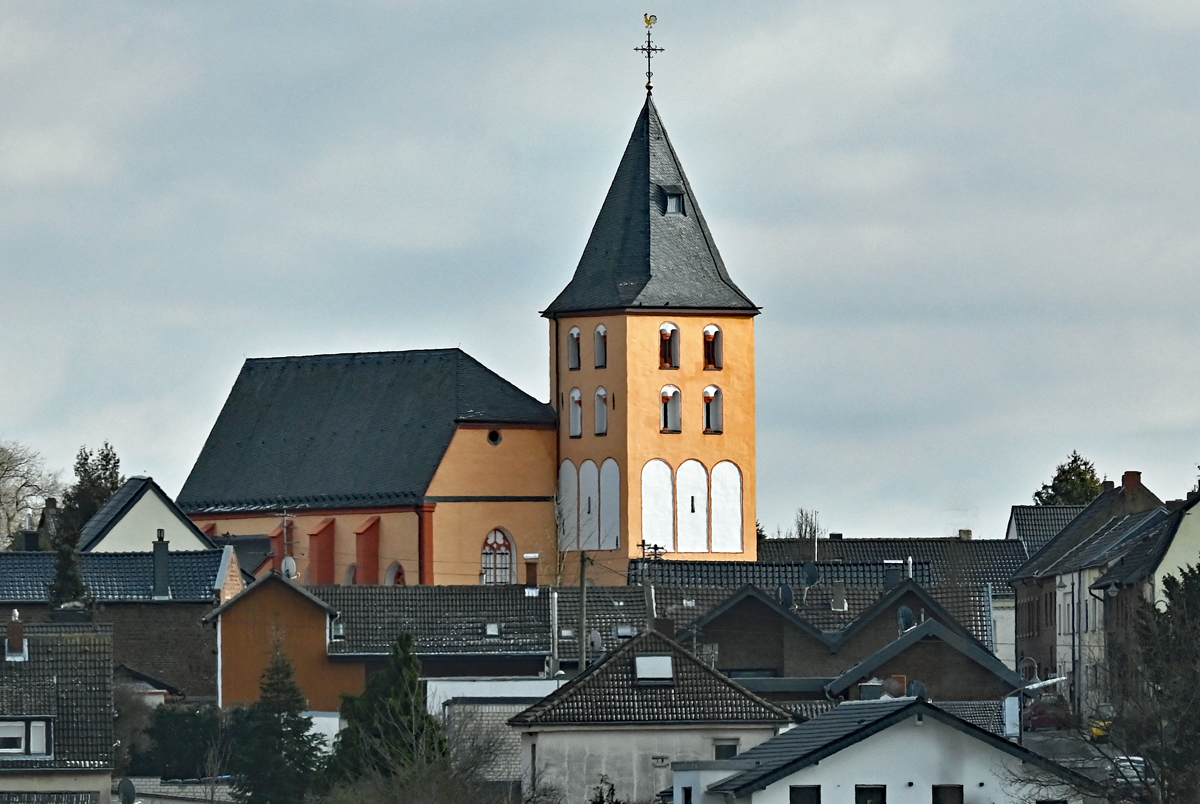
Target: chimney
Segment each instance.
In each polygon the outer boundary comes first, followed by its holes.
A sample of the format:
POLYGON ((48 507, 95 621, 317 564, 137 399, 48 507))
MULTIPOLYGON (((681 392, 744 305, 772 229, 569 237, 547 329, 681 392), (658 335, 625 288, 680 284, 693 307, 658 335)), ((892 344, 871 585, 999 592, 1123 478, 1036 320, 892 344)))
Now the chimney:
POLYGON ((914 576, 914 561, 912 555, 908 556, 905 568, 905 578, 911 580, 914 576))
POLYGON ((40 535, 35 529, 22 533, 24 543, 21 548, 26 551, 40 551, 40 535))
POLYGON ((1140 490, 1141 486, 1141 471, 1125 471, 1122 476, 1122 485, 1124 494, 1133 494, 1140 490))
POLYGON ((168 560, 169 554, 169 543, 164 538, 165 534, 163 529, 157 529, 157 538, 153 546, 153 599, 170 599, 168 560))
POLYGON ((890 560, 884 560, 884 579, 885 591, 889 591, 897 586, 901 583, 903 576, 903 562, 900 560, 890 560))
POLYGON ((1113 491, 1115 487, 1115 482, 1107 479, 1102 482, 1102 492, 1106 492, 1113 491))
POLYGON ((524 555, 525 563, 525 584, 526 588, 534 589, 538 588, 538 562, 540 557, 540 553, 526 553, 524 555))
POLYGON ((829 533, 828 538, 832 540, 843 540, 843 534, 839 532, 835 533, 829 533))
POLYGON ((18 611, 14 608, 12 620, 7 626, 6 641, 6 655, 15 657, 23 656, 25 652, 24 629, 24 624, 20 622, 18 611))
POLYGON ((958 529, 958 538, 963 541, 971 541, 973 537, 973 533, 971 529, 958 529))

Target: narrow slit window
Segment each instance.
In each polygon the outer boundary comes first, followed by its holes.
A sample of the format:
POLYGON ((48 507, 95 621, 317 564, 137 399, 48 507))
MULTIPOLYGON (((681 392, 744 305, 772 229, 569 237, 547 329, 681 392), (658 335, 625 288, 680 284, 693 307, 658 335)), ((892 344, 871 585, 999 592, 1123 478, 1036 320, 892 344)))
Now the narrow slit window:
POLYGON ((596 327, 594 334, 594 368, 606 368, 607 364, 607 334, 606 327, 601 324, 596 327))
POLYGON ((580 330, 576 327, 572 327, 568 333, 567 350, 568 370, 579 370, 581 366, 580 353, 580 330))

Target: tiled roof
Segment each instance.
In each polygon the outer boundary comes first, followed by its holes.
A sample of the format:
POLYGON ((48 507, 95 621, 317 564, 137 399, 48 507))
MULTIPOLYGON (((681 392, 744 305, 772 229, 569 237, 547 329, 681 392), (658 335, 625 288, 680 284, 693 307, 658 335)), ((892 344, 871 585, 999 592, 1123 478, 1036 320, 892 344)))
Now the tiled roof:
POLYGON ((159 497, 162 502, 176 517, 183 526, 192 532, 196 539, 203 545, 211 548, 215 546, 175 504, 149 476, 135 476, 126 480, 107 502, 85 524, 81 530, 78 542, 78 549, 83 552, 90 551, 99 544, 117 522, 147 494, 153 494, 159 497))
MULTIPOLYGON (((798 596, 804 585, 802 564, 794 562, 700 561, 633 559, 629 566, 629 583, 680 586, 725 587, 739 588, 747 584, 773 590, 784 584, 792 586, 798 596)), ((862 562, 845 562, 821 561, 817 566, 821 583, 842 582, 848 586, 881 587, 885 584, 885 568, 882 561, 862 562)), ((921 584, 928 585, 934 582, 935 574, 927 562, 914 562, 913 576, 921 584)))
POLYGON ((1009 535, 1023 543, 1031 556, 1039 550, 1087 507, 1082 505, 1041 506, 1037 505, 1014 505, 1011 510, 1009 535))
POLYGON ((1166 520, 1171 515, 1164 509, 1160 508, 1149 512, 1135 514, 1111 520, 1085 540, 1078 543, 1055 561, 1044 565, 1042 573, 1060 575, 1090 568, 1105 566, 1120 557, 1143 533, 1166 520))
MULTIPOLYGON (((589 587, 587 595, 587 610, 589 629, 599 631, 602 642, 602 654, 627 641, 628 637, 618 637, 616 631, 618 626, 631 627, 635 633, 644 630, 648 624, 645 589, 638 587, 598 587, 589 587)), ((577 587, 561 587, 559 591, 559 628, 577 629, 579 616, 579 596, 577 587)), ((574 661, 578 659, 578 639, 563 640, 559 639, 559 654, 562 659, 574 661)))
MULTIPOLYGON (((78 554, 82 575, 91 595, 100 602, 148 601, 153 599, 153 553, 89 553, 78 554)), ((31 602, 42 603, 48 601, 48 591, 54 577, 54 554, 50 552, 0 552, 0 602, 11 603, 31 602)), ((222 584, 218 577, 222 566, 223 549, 169 552, 168 569, 169 586, 172 601, 212 602, 222 584)))
POLYGON ((0 792, 0 804, 99 804, 99 792, 0 792))
POLYGON ((269 535, 247 535, 231 536, 227 535, 214 537, 212 541, 217 545, 221 547, 228 545, 233 547, 237 556, 239 566, 242 571, 252 576, 272 554, 273 549, 269 535))
MULTIPOLYGON (((818 538, 818 555, 821 562, 841 561, 854 564, 881 565, 886 560, 906 560, 912 556, 915 565, 928 566, 931 575, 926 584, 949 584, 962 583, 976 585, 992 583, 995 596, 1014 596, 1008 581, 1028 556, 1021 541, 1001 539, 924 538, 818 538)), ((804 542, 793 539, 766 539, 760 543, 759 560, 770 562, 794 561, 800 545, 807 545, 807 553, 811 554, 811 541, 804 542)))
POLYGON ((0 779, 5 771, 24 769, 101 770, 112 768, 113 719, 112 698, 112 628, 106 625, 29 624, 24 627, 29 652, 27 662, 0 661, 0 694, 10 715, 50 715, 54 717, 52 728, 53 756, 48 758, 18 758, 12 755, 0 756, 0 779), (54 711, 46 712, 44 708, 52 703, 54 711), (53 687, 52 696, 46 688, 47 684, 53 687))
POLYGON ((780 706, 795 715, 799 721, 810 720, 836 708, 840 703, 836 701, 820 700, 804 700, 796 701, 778 702, 780 706))
POLYGON ((1151 575, 1162 561, 1175 536, 1184 515, 1184 511, 1176 511, 1169 516, 1142 530, 1132 539, 1124 544, 1120 557, 1115 559, 1104 574, 1091 585, 1091 589, 1106 589, 1115 584, 1118 588, 1136 584, 1151 575))
POLYGON ((521 727, 553 725, 594 725, 724 723, 787 723, 792 719, 789 713, 749 692, 694 657, 675 642, 653 631, 648 631, 630 640, 544 699, 510 720, 510 725, 521 727), (673 681, 666 684, 639 684, 635 675, 635 658, 642 655, 670 656, 673 664, 673 681))
POLYGON ((937 701, 936 705, 941 709, 958 718, 999 736, 1004 736, 1004 706, 1002 701, 937 701))
POLYGON ((234 511, 373 508, 412 504, 422 499, 460 422, 550 426, 556 422, 555 412, 458 349, 431 350, 255 359, 247 359, 179 496, 178 505, 188 513, 234 511))
POLYGON ((733 282, 728 274, 654 104, 648 95, 572 280, 544 312, 548 318, 583 311, 633 308, 710 309, 733 310, 754 314, 758 309, 733 282), (666 193, 683 194, 684 214, 666 214, 666 193))

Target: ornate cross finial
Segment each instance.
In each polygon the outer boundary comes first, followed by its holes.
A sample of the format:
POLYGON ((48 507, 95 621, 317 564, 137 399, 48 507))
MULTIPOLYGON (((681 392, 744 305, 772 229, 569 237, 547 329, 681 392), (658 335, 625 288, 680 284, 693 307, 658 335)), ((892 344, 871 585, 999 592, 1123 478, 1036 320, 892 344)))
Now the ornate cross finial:
POLYGON ((653 74, 650 68, 651 64, 651 60, 655 54, 664 52, 663 48, 655 46, 651 39, 651 28, 656 23, 657 19, 656 15, 648 14, 644 15, 647 33, 646 45, 633 48, 637 52, 644 53, 647 61, 647 71, 646 75, 647 79, 646 87, 648 94, 653 88, 651 80, 653 74))

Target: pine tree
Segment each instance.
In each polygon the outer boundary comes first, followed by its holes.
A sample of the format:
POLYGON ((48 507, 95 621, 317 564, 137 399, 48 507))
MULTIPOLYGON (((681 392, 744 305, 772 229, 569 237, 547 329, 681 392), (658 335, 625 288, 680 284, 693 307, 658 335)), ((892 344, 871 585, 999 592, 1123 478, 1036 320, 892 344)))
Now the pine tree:
POLYGON ((1053 505, 1087 505, 1102 492, 1102 484, 1096 473, 1094 464, 1081 456, 1077 451, 1073 451, 1066 462, 1057 466, 1050 484, 1043 484, 1039 490, 1034 493, 1033 498, 1036 505, 1046 506, 1053 505))
POLYGON ((230 763, 235 776, 233 788, 236 800, 248 804, 292 804, 303 801, 319 762, 321 737, 311 732, 312 720, 303 716, 306 701, 294 678, 292 663, 277 643, 272 658, 261 680, 259 700, 246 709, 235 712, 233 720, 234 747, 230 763))
POLYGON ((414 640, 411 634, 404 634, 394 644, 386 667, 370 676, 362 696, 343 696, 341 714, 346 726, 339 734, 329 763, 326 782, 332 785, 371 776, 390 776, 411 770, 415 766, 443 762, 448 758, 447 744, 439 722, 426 711, 424 695, 420 682, 420 662, 413 653, 414 640))
POLYGON ((125 481, 120 472, 120 460, 111 444, 105 441, 101 448, 93 452, 84 447, 79 449, 74 467, 76 481, 66 492, 63 499, 62 521, 64 533, 75 542, 84 526, 116 492, 125 481))

